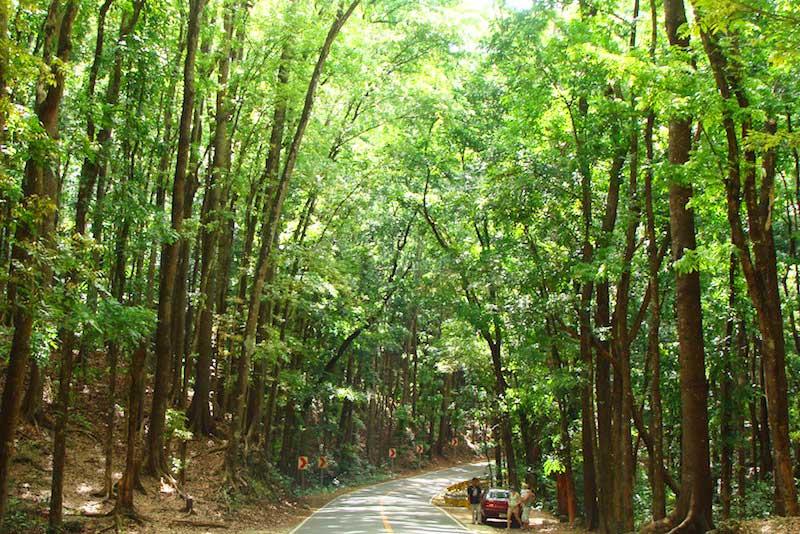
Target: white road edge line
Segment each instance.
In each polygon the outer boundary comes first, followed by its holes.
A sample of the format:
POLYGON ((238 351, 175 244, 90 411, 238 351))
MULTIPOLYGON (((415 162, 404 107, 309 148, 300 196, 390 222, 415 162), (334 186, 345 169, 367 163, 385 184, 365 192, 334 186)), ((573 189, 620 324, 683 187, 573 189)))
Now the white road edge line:
MULTIPOLYGON (((335 502, 342 498, 362 490, 374 488, 383 485, 398 481, 437 473, 443 471, 456 468, 462 465, 483 465, 482 461, 471 464, 464 464, 442 468, 422 473, 418 473, 404 477, 400 477, 371 485, 359 487, 341 494, 319 508, 315 510, 293 529, 287 534, 294 534, 299 531, 301 527, 315 515, 335 502)), ((447 515, 463 528, 463 524, 456 520, 447 512, 435 505, 431 504, 447 515)))
POLYGON ((461 527, 464 532, 475 532, 470 530, 467 526, 449 512, 443 508, 437 505, 432 502, 434 497, 428 502, 435 508, 444 514, 455 523, 461 527))

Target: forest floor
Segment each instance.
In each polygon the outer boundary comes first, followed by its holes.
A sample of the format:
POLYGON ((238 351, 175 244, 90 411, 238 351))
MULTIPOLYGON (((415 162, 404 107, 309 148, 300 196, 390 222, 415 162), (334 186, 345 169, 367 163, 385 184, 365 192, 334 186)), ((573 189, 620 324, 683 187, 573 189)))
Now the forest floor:
MULTIPOLYGON (((185 503, 173 487, 151 478, 142 478, 147 494, 136 493, 135 504, 144 520, 142 524, 126 523, 124 533, 148 533, 230 532, 257 534, 282 534, 288 532, 308 515, 342 493, 350 491, 356 486, 343 486, 335 490, 294 496, 277 493, 269 496, 269 488, 260 488, 248 497, 232 497, 223 491, 224 469, 224 440, 215 437, 190 441, 187 453, 188 463, 185 490, 194 500, 194 515, 188 516, 180 511, 185 503)), ((104 463, 102 440, 104 432, 101 409, 104 404, 105 388, 87 386, 77 390, 67 448, 66 477, 64 487, 64 519, 69 531, 91 533, 105 532, 114 530, 114 518, 98 516, 112 510, 113 503, 95 495, 102 490, 104 463)), ((46 524, 52 472, 52 434, 47 425, 26 424, 20 426, 17 433, 16 452, 12 465, 10 532, 42 533, 46 524)), ((383 479, 403 476, 475 460, 465 450, 462 454, 433 460, 422 469, 397 469, 395 473, 383 475, 383 479)), ((115 436, 114 480, 120 479, 125 451, 124 417, 118 417, 115 436)), ((49 407, 43 412, 43 420, 52 421, 49 407)), ((50 401, 46 385, 45 402, 50 401)))
MULTIPOLYGON (((147 533, 231 532, 255 534, 285 534, 314 511, 341 494, 353 490, 356 486, 342 486, 336 490, 295 496, 280 495, 264 496, 264 487, 258 496, 232 498, 222 491, 224 476, 223 459, 224 441, 217 438, 206 438, 191 441, 188 448, 188 465, 185 490, 194 498, 195 515, 187 516, 180 511, 185 503, 172 487, 153 479, 142 479, 148 494, 136 494, 136 507, 145 520, 141 525, 127 523, 124 532, 147 533)), ((102 408, 105 404, 105 387, 99 386, 81 386, 76 392, 67 449, 66 478, 64 488, 65 521, 73 532, 98 533, 113 530, 112 518, 85 516, 101 514, 110 510, 114 504, 94 495, 101 489, 104 468, 102 408)), ((46 426, 27 423, 20 426, 17 433, 16 453, 12 466, 10 532, 36 534, 45 530, 52 472, 52 433, 46 426)), ((764 520, 733 521, 718 530, 725 534, 779 534, 800 532, 800 518, 772 518, 764 520)), ((436 459, 421 469, 397 469, 393 476, 400 477, 472 461, 476 459, 466 450, 459 455, 436 459)), ((538 512, 534 531, 555 534, 579 533, 584 531, 559 522, 546 512, 538 512)), ((120 478, 124 451, 124 417, 118 417, 115 435, 115 479, 120 478)), ((500 528, 470 525, 469 511, 462 508, 447 508, 448 512, 475 532, 499 532, 500 528)), ((46 383, 43 419, 52 421, 50 385, 46 383)), ((124 384, 120 382, 117 391, 123 391, 124 384)))
MULTIPOLYGON (((191 442, 187 453, 192 462, 187 472, 186 491, 194 498, 195 515, 188 516, 180 511, 185 504, 174 488, 153 479, 142 478, 148 494, 136 494, 136 508, 145 520, 141 525, 129 523, 124 531, 144 534, 168 532, 179 534, 191 532, 205 532, 207 528, 221 532, 227 529, 238 533, 281 534, 289 531, 307 516, 341 494, 352 490, 357 486, 343 486, 334 491, 311 493, 297 497, 277 496, 273 499, 231 499, 220 490, 224 474, 222 441, 214 438, 191 442)), ((99 438, 91 431, 72 431, 68 441, 67 473, 64 489, 65 520, 78 532, 100 533, 113 526, 113 518, 89 517, 109 511, 114 504, 94 495, 102 488, 104 458, 99 438)), ((50 460, 51 437, 49 432, 31 425, 21 427, 12 471, 14 479, 11 494, 16 509, 25 512, 26 518, 19 514, 19 532, 37 533, 46 521, 51 475, 50 460), (38 525, 31 517, 39 519, 38 525)), ((422 469, 399 470, 392 476, 399 477, 458 464, 475 458, 453 457, 445 459, 437 459, 422 469)), ((115 472, 115 479, 122 475, 115 472)))

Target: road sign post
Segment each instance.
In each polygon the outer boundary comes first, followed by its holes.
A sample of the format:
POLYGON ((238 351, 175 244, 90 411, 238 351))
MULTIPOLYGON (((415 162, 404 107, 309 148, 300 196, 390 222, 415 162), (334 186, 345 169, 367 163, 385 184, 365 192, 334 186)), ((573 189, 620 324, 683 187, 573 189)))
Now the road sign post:
POLYGON ((417 446, 416 444, 416 449, 418 464, 418 469, 421 469, 421 458, 424 451, 424 446, 420 444, 418 444, 417 446))
POLYGON ((297 466, 299 473, 300 483, 302 489, 304 486, 304 472, 309 466, 308 456, 298 456, 297 466))
POLYGON ((328 464, 327 458, 324 456, 320 456, 318 460, 318 466, 320 473, 320 486, 323 486, 324 482, 324 470, 327 468, 328 464))
POLYGON ((390 459, 390 471, 393 472, 394 470, 394 460, 396 456, 396 449, 394 448, 389 448, 388 455, 390 459))

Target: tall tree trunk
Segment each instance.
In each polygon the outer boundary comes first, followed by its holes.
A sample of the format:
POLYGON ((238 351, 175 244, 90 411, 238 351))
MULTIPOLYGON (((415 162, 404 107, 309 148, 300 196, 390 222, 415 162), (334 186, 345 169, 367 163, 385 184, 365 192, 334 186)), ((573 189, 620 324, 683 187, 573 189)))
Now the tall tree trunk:
MULTIPOLYGON (((171 346, 172 354, 172 368, 169 395, 172 406, 179 407, 184 403, 184 391, 182 387, 184 374, 190 370, 192 330, 192 321, 189 308, 188 293, 191 289, 190 264, 192 253, 192 241, 184 238, 180 240, 180 246, 178 254, 178 264, 175 276, 173 297, 171 346)), ((190 220, 193 212, 194 198, 198 188, 199 154, 196 148, 200 143, 202 136, 202 112, 203 104, 202 99, 194 107, 190 148, 190 155, 188 163, 183 204, 184 208, 183 220, 190 220)), ((205 40, 201 47, 201 53, 207 55, 211 43, 205 40)))
MULTIPOLYGON (((108 343, 106 347, 107 355, 107 363, 109 370, 106 415, 106 433, 104 437, 105 468, 104 473, 104 494, 109 500, 112 496, 112 485, 115 417, 116 413, 116 389, 118 360, 120 349, 116 343, 108 343)), ((123 301, 125 290, 127 257, 126 252, 127 241, 130 233, 131 222, 127 217, 123 222, 117 234, 114 253, 114 264, 111 277, 111 294, 119 302, 123 301)))
POLYGON ((22 403, 22 415, 25 420, 38 423, 41 415, 41 409, 44 390, 44 374, 39 362, 35 359, 30 360, 30 367, 28 383, 22 403))
MULTIPOLYGON (((726 184, 728 221, 731 227, 731 239, 738 252, 749 295, 756 310, 762 341, 762 358, 764 363, 765 387, 775 473, 776 509, 779 514, 800 515, 792 466, 788 422, 788 389, 786 375, 786 353, 777 270, 777 259, 772 225, 777 152, 774 147, 766 149, 763 155, 760 189, 756 184, 758 171, 756 153, 752 147, 745 146, 742 161, 733 112, 729 106, 723 112, 723 125, 726 133, 728 173, 726 184), (748 223, 746 233, 741 218, 742 188, 747 211, 748 223), (744 170, 744 183, 741 176, 744 170)), ((720 96, 727 101, 735 100, 740 110, 747 112, 749 102, 738 73, 733 72, 713 30, 700 32, 712 68, 720 96)), ((741 139, 747 142, 751 127, 751 119, 746 114, 741 124, 741 139)), ((765 134, 774 135, 777 131, 777 123, 772 119, 767 119, 765 134)))
MULTIPOLYGON (((262 418, 262 408, 265 391, 266 367, 264 360, 254 362, 253 369, 253 383, 248 392, 248 398, 246 406, 245 433, 245 451, 251 442, 257 441, 259 434, 259 428, 262 418)), ((256 339, 258 343, 263 342, 267 333, 266 329, 270 328, 273 318, 273 302, 265 302, 261 308, 256 339)), ((274 279, 274 266, 267 275, 268 284, 274 279)))
MULTIPOLYGON (((555 398, 559 414, 559 439, 558 453, 563 465, 563 472, 557 475, 558 485, 564 493, 559 497, 559 514, 568 516, 569 524, 573 524, 577 513, 575 500, 574 475, 572 460, 572 449, 569 425, 572 418, 570 400, 564 390, 556 394, 555 398)), ((547 364, 553 372, 564 372, 565 366, 555 341, 550 344, 550 358, 547 364)), ((549 320, 546 325, 551 334, 555 333, 555 328, 549 320)))
MULTIPOLYGON (((169 168, 171 157, 173 118, 173 104, 178 76, 178 66, 186 44, 182 27, 178 50, 172 63, 173 67, 170 74, 169 84, 165 92, 163 111, 163 121, 164 127, 161 139, 160 153, 156 173, 156 179, 155 210, 160 214, 164 209, 169 168)), ((150 249, 150 256, 148 266, 147 288, 145 301, 148 306, 152 305, 155 282, 158 248, 155 243, 150 249)))
MULTIPOLYGON (((63 343, 59 373, 59 382, 57 398, 57 409, 55 421, 51 489, 48 523, 50 531, 60 530, 63 514, 63 486, 66 457, 66 445, 69 403, 73 366, 75 331, 60 332, 63 343)), ((78 8, 75 2, 70 1, 66 5, 61 24, 58 49, 58 57, 63 61, 68 61, 71 49, 72 27, 78 8)), ((55 82, 63 87, 64 79, 61 73, 61 80, 55 82)), ((54 223, 51 232, 55 232, 54 223)))
POLYGON ((519 413, 521 435, 525 450, 525 457, 527 469, 526 472, 526 481, 529 487, 532 491, 536 491, 537 483, 537 478, 536 473, 541 461, 541 448, 537 440, 539 432, 536 424, 530 420, 527 414, 524 410, 520 410, 519 413))
POLYGON ((118 495, 114 511, 119 514, 128 515, 135 515, 134 502, 134 492, 139 470, 139 457, 137 453, 137 443, 139 439, 139 422, 142 417, 142 400, 144 393, 144 369, 147 352, 146 344, 142 344, 133 352, 129 374, 128 400, 127 407, 127 429, 125 469, 118 486, 118 495))
MULTIPOLYGON (((703 339, 700 276, 698 271, 684 272, 676 270, 676 298, 677 328, 679 343, 682 447, 681 478, 681 492, 671 520, 677 526, 672 530, 673 534, 703 532, 713 529, 711 500, 713 493, 710 470, 708 416, 707 409, 708 385, 705 373, 704 343, 703 339)), ((696 247, 694 214, 689 204, 693 195, 692 187, 676 176, 671 179, 669 187, 670 219, 673 259, 676 263, 696 247)), ((672 115, 669 122, 669 144, 668 159, 675 175, 681 175, 680 167, 689 161, 692 141, 691 119, 672 115)), ((683 0, 664 0, 666 28, 670 46, 688 50, 690 38, 680 28, 687 23, 683 0)))
POLYGON ((720 463, 720 500, 722 504, 722 520, 728 520, 731 516, 732 482, 733 474, 733 445, 737 437, 733 426, 734 420, 733 400, 732 396, 734 368, 732 362, 732 353, 735 319, 735 306, 736 256, 732 254, 730 260, 728 288, 729 286, 728 317, 726 323, 726 336, 724 342, 722 375, 720 384, 721 422, 719 439, 721 440, 720 463))
POLYGON ((62 13, 60 28, 57 28, 60 0, 53 0, 50 5, 44 27, 43 62, 48 73, 40 79, 37 94, 44 96, 36 101, 36 115, 47 136, 45 143, 34 140, 30 148, 32 156, 26 164, 22 190, 23 196, 22 205, 23 209, 34 209, 37 202, 48 201, 51 207, 40 211, 28 220, 20 220, 16 227, 9 284, 10 305, 14 330, 10 349, 0 412, 0 522, 4 519, 8 495, 9 469, 14 450, 14 440, 20 408, 24 375, 30 356, 34 301, 30 298, 39 291, 46 290, 43 283, 38 283, 35 275, 29 279, 21 272, 29 269, 35 272, 41 268, 28 251, 39 242, 47 243, 51 238, 54 228, 57 183, 56 166, 49 144, 58 138, 58 117, 64 89, 65 69, 56 67, 55 63, 66 64, 70 58, 72 29, 78 6, 74 0, 67 1, 62 13))
MULTIPOLYGON (((614 439, 616 427, 611 419, 618 421, 619 415, 619 406, 621 399, 621 389, 617 386, 615 398, 611 380, 611 364, 608 358, 600 355, 598 350, 595 369, 595 382, 597 410, 597 453, 595 457, 595 464, 598 504, 598 526, 603 533, 613 533, 617 531, 615 502, 618 502, 619 493, 618 472, 611 467, 617 462, 617 445, 619 441, 614 439)), ((628 150, 626 146, 618 149, 612 162, 609 178, 609 186, 601 229, 601 246, 604 246, 612 239, 617 220, 622 172, 628 150)), ((595 320, 597 328, 611 330, 612 323, 610 297, 610 285, 608 279, 604 278, 596 283, 596 297, 595 320)), ((583 204, 587 202, 587 194, 591 199, 591 179, 582 178, 583 204)), ((591 239, 589 223, 584 213, 584 240, 591 239)), ((588 106, 584 98, 578 105, 582 117, 588 113, 588 106)), ((601 340, 601 345, 607 353, 611 353, 611 343, 607 340, 601 340)), ((590 173, 590 169, 583 169, 580 174, 590 173)), ((586 160, 588 154, 581 157, 586 160)), ((588 343, 588 337, 583 343, 588 343)))
MULTIPOLYGON (((659 276, 660 264, 656 232, 653 190, 653 175, 652 166, 654 157, 653 136, 655 117, 652 112, 648 115, 645 133, 647 168, 645 176, 645 202, 647 247, 650 291, 651 295, 649 307, 647 351, 652 376, 651 380, 650 395, 651 418, 650 429, 652 441, 652 452, 650 456, 650 465, 652 496, 652 517, 655 522, 666 518, 666 497, 663 470, 664 461, 663 438, 663 417, 661 397, 661 363, 660 344, 661 300, 659 276)), ((655 11, 653 4, 655 0, 651 0, 651 8, 655 11)))
MULTIPOLYGON (((757 405, 760 401, 760 391, 751 398, 749 404, 751 435, 751 453, 750 464, 753 468, 754 474, 759 480, 763 479, 763 471, 759 457, 759 445, 761 444, 762 430, 759 420, 757 405)), ((760 368, 757 363, 757 348, 754 343, 752 351, 749 354, 748 367, 749 369, 748 378, 751 384, 758 385, 760 390, 760 368)), ((749 336, 746 342, 750 347, 749 336)))
MULTIPOLYGON (((164 244, 162 251, 161 272, 159 290, 158 321, 156 335, 156 362, 155 379, 149 429, 147 440, 147 472, 154 475, 169 471, 163 453, 166 410, 169 394, 172 351, 171 336, 174 287, 177 272, 179 255, 182 240, 180 237, 174 241, 164 244)), ((194 110, 195 90, 194 85, 196 60, 201 17, 206 0, 189 0, 189 17, 187 29, 186 57, 184 64, 184 88, 176 166, 173 183, 171 227, 173 231, 180 236, 183 224, 186 181, 189 155, 192 115, 194 110)))
MULTIPOLYGON (((737 449, 737 492, 739 515, 744 515, 746 500, 746 495, 747 475, 749 471, 749 466, 747 462, 747 442, 745 438, 745 407, 741 401, 738 401, 736 409, 737 430, 739 435, 739 441, 737 449)), ((748 374, 746 370, 748 365, 748 351, 749 347, 746 328, 744 320, 740 320, 737 335, 737 363, 744 372, 737 373, 737 387, 741 390, 745 390, 748 379, 748 374)))
MULTIPOLYGON (((644 135, 646 163, 644 191, 645 201, 645 229, 647 240, 648 274, 650 289, 650 298, 648 322, 647 358, 650 363, 651 374, 650 401, 651 421, 650 425, 652 448, 650 455, 650 473, 652 497, 652 520, 659 521, 666 517, 666 498, 664 468, 663 429, 663 412, 661 396, 661 356, 660 349, 661 295, 659 275, 661 263, 659 256, 656 229, 653 186, 654 173, 653 168, 655 158, 654 147, 655 112, 650 108, 647 116, 644 135)), ((656 0, 650 0, 650 36, 649 55, 651 62, 655 62, 656 47, 658 42, 658 15, 656 0)))
MULTIPOLYGON (((223 317, 228 313, 228 300, 230 285, 230 273, 233 267, 233 253, 235 234, 235 224, 231 217, 223 228, 219 241, 217 259, 219 266, 216 275, 216 300, 215 307, 218 316, 223 317)), ((225 383, 230 357, 225 350, 226 336, 224 328, 217 328, 213 350, 214 362, 214 394, 212 402, 213 410, 212 414, 215 420, 221 420, 223 415, 226 397, 225 383)), ((232 196, 228 205, 230 212, 234 212, 236 194, 232 196)))
POLYGON ((213 429, 213 423, 209 406, 210 392, 210 373, 213 350, 212 340, 213 330, 213 313, 217 288, 216 282, 217 248, 221 221, 219 216, 220 198, 220 190, 223 186, 224 173, 230 164, 230 144, 228 126, 231 114, 228 90, 228 84, 232 52, 232 45, 235 6, 228 1, 224 17, 225 38, 218 68, 218 79, 219 87, 216 98, 215 124, 213 142, 214 154, 211 171, 206 181, 204 198, 201 216, 201 257, 200 292, 202 296, 200 304, 198 328, 198 357, 195 369, 194 395, 189 410, 189 425, 195 433, 210 434, 213 429))
POLYGON ((633 499, 635 468, 635 458, 632 445, 631 424, 633 416, 633 395, 631 381, 631 342, 628 323, 631 277, 631 265, 637 245, 636 235, 640 218, 640 210, 638 196, 638 127, 633 127, 632 132, 629 193, 629 214, 626 232, 625 248, 622 259, 623 271, 617 284, 616 299, 612 323, 613 352, 616 357, 617 364, 615 374, 614 388, 619 396, 617 426, 615 435, 617 466, 618 473, 615 479, 617 487, 615 491, 616 503, 615 510, 616 528, 620 531, 629 532, 634 529, 634 520, 633 499))
MULTIPOLYGON (((507 411, 503 411, 499 416, 500 434, 504 451, 506 456, 507 474, 509 485, 513 487, 518 487, 519 483, 518 476, 516 470, 516 462, 511 424, 510 415, 507 411)), ((506 396, 506 391, 507 387, 502 364, 500 331, 497 331, 497 338, 490 346, 495 376, 495 385, 498 397, 503 400, 506 396)))
MULTIPOLYGON (((83 161, 79 182, 78 193, 76 203, 76 230, 85 229, 90 199, 95 183, 99 161, 95 158, 87 157, 83 161)), ((96 84, 102 59, 104 45, 105 23, 108 12, 114 0, 105 0, 99 9, 93 61, 90 68, 87 89, 87 99, 90 104, 94 103, 96 84)), ((96 128, 93 115, 90 111, 87 115, 87 124, 86 133, 88 142, 95 142, 96 128)), ((113 85, 113 74, 110 86, 113 85)))
POLYGON ((503 486, 504 481, 502 455, 502 438, 501 421, 499 417, 493 421, 493 440, 495 443, 494 450, 495 464, 496 484, 499 486, 503 486))
POLYGON ((765 394, 766 388, 763 349, 763 345, 760 340, 754 338, 754 348, 753 353, 754 357, 758 357, 757 371, 758 397, 757 402, 758 432, 759 454, 759 479, 764 480, 767 474, 773 472, 774 466, 773 462, 771 438, 767 399, 765 394))
MULTIPOLYGON (((596 434, 593 389, 594 391, 594 374, 593 353, 591 343, 591 302, 593 287, 592 281, 585 281, 581 284, 579 318, 580 352, 583 365, 584 384, 581 391, 582 443, 583 474, 584 480, 584 516, 587 529, 594 530, 599 526, 599 512, 597 498, 595 439, 596 434)), ((584 169, 582 176, 582 192, 583 244, 582 261, 587 264, 592 261, 593 249, 591 241, 592 201, 591 192, 591 177, 589 169, 584 169)))

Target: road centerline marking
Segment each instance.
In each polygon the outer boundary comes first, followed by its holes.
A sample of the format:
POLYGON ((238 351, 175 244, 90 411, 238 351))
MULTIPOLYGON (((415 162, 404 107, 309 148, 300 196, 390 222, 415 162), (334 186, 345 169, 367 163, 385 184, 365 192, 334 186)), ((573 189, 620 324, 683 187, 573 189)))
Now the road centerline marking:
POLYGON ((389 533, 393 533, 394 531, 384 509, 385 498, 398 490, 390 490, 390 491, 381 496, 379 501, 380 509, 381 520, 385 530, 389 533))

